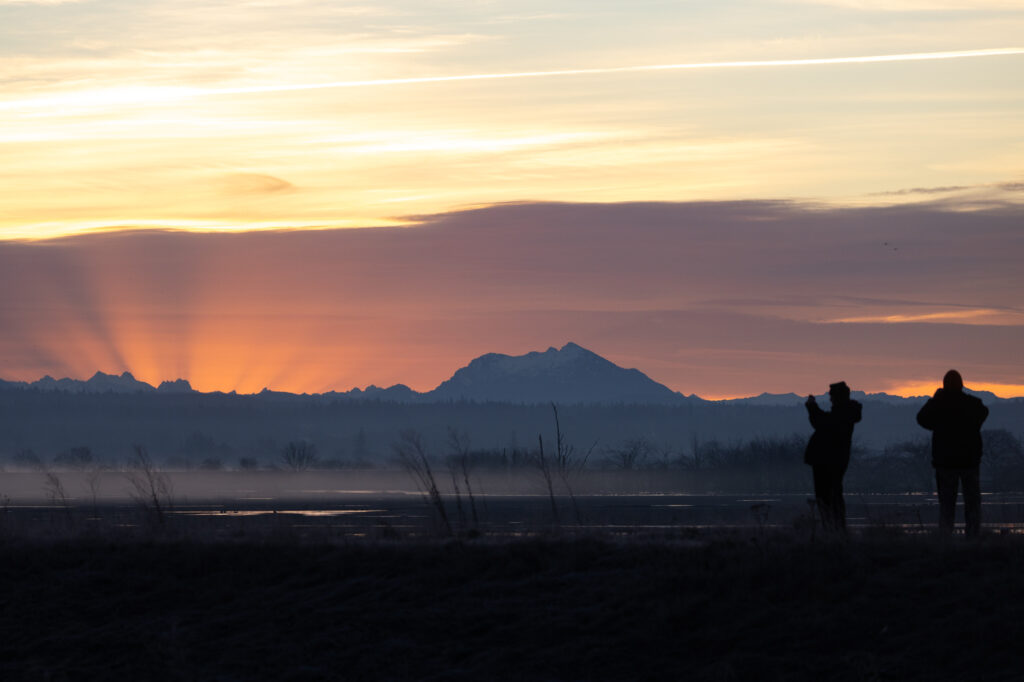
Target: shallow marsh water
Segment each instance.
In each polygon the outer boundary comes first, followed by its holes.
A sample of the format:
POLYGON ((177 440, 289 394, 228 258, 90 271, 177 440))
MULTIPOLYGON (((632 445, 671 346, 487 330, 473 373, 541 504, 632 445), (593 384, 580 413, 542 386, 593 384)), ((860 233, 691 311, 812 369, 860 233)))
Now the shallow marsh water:
MULTIPOLYGON (((553 501, 537 476, 482 476, 471 482, 472 498, 463 481, 457 496, 450 480, 440 481, 445 518, 403 472, 371 471, 353 472, 163 472, 169 493, 154 500, 132 485, 124 472, 104 472, 93 476, 80 472, 59 472, 59 491, 43 473, 0 472, 0 521, 4 532, 27 535, 109 530, 124 532, 151 529, 154 523, 187 535, 212 539, 244 539, 272 534, 331 541, 365 537, 389 538, 434 536, 446 532, 517 536, 559 531, 608 535, 658 535, 732 529, 761 533, 786 529, 813 535, 818 524, 810 492, 777 494, 736 494, 681 491, 672 487, 679 481, 645 472, 583 475, 573 482, 573 496, 560 487, 553 501)), ((905 533, 929 533, 937 524, 937 501, 933 493, 846 495, 849 526, 854 532, 897 531, 905 533)), ((983 501, 983 527, 992 534, 1024 534, 1024 493, 985 493, 983 501)))

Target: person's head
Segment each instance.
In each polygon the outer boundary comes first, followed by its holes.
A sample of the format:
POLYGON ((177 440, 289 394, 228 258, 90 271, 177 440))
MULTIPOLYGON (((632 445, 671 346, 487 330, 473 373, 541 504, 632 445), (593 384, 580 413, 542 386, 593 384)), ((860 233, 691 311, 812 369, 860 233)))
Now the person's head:
POLYGON ((849 401, 850 397, 850 389, 844 381, 834 383, 829 385, 829 395, 830 399, 833 404, 849 401))
POLYGON ((950 392, 962 392, 963 388, 963 381, 961 376, 958 371, 951 369, 943 376, 943 390, 950 392))

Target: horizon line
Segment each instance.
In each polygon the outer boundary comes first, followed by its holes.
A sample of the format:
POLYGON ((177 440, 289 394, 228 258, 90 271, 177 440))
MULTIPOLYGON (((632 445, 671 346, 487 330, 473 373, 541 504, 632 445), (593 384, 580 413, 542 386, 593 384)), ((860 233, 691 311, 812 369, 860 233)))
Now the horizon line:
MULTIPOLYGON (((314 396, 332 393, 346 394, 358 390, 364 393, 372 387, 382 391, 401 386, 413 393, 422 396, 432 392, 438 387, 421 392, 401 383, 388 386, 379 386, 371 383, 364 387, 355 387, 347 389, 330 388, 326 390, 314 392, 297 392, 264 386, 260 391, 248 392, 221 389, 206 391, 192 387, 191 381, 182 377, 161 381, 155 385, 147 381, 136 378, 131 371, 126 370, 120 374, 109 373, 98 370, 89 379, 78 379, 70 377, 55 378, 48 374, 34 381, 24 380, 10 380, 0 377, 0 383, 24 384, 24 388, 31 388, 33 384, 48 378, 54 381, 72 381, 84 384, 97 375, 116 378, 120 378, 127 374, 132 380, 146 385, 156 392, 161 384, 173 384, 180 381, 187 383, 192 393, 249 396, 257 396, 264 392, 281 393, 296 396, 314 396)), ((909 389, 907 393, 900 392, 856 390, 852 391, 867 396, 879 395, 902 399, 929 398, 934 389, 921 393, 909 393, 927 384, 936 388, 941 386, 941 381, 933 382, 911 382, 892 390, 909 389)), ((1011 400, 1024 398, 1024 393, 1019 386, 1011 384, 999 384, 983 382, 978 384, 976 389, 965 385, 966 391, 988 393, 1001 400, 1011 400), (1001 395, 998 391, 1003 388, 1018 391, 1019 395, 1001 395)), ((776 393, 766 391, 749 395, 717 395, 710 397, 692 393, 688 395, 651 379, 684 398, 694 397, 709 402, 721 402, 752 399, 762 396, 781 396, 794 395, 803 400, 804 395, 795 391, 776 393)), ((815 397, 826 397, 828 392, 814 393, 815 397)))

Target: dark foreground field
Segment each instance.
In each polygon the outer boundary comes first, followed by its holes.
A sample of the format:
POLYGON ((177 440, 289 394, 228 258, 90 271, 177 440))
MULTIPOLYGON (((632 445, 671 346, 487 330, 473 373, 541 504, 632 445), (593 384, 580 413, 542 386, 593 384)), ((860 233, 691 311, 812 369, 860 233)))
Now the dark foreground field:
POLYGON ((0 680, 252 680, 384 679, 615 680, 642 679, 749 680, 1020 680, 1024 674, 1024 544, 1018 536, 990 537, 974 545, 959 539, 946 547, 923 537, 855 538, 848 543, 799 541, 787 536, 687 536, 683 532, 654 540, 536 539, 519 541, 369 542, 333 546, 273 542, 258 544, 81 541, 35 544, 22 540, 4 542, 0 564, 0 680))

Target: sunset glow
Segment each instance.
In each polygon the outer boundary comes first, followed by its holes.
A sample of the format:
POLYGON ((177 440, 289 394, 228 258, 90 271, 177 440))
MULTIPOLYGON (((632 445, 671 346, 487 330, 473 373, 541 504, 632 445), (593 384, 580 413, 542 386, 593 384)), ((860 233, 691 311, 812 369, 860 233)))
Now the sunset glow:
MULTIPOLYGON (((923 381, 907 383, 893 386, 887 392, 897 395, 914 396, 930 396, 934 394, 937 388, 941 388, 941 380, 939 381, 923 381)), ((1024 384, 993 384, 969 382, 966 386, 968 390, 990 392, 1001 398, 1008 398, 1024 396, 1024 384)))
POLYGON ((371 5, 313 0, 151 2, 0 0, 0 288, 0 379, 129 372, 151 383, 182 377, 201 390, 314 392, 398 383, 426 391, 484 352, 523 353, 573 341, 685 393, 722 397, 770 392, 816 392, 838 376, 866 391, 913 392, 952 365, 1000 395, 1024 395, 1024 282, 1019 265, 1024 259, 1024 6, 1016 2, 789 0, 713 3, 464 3, 389 0, 371 5))

